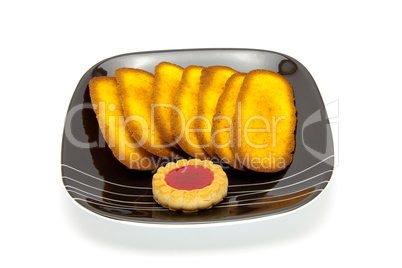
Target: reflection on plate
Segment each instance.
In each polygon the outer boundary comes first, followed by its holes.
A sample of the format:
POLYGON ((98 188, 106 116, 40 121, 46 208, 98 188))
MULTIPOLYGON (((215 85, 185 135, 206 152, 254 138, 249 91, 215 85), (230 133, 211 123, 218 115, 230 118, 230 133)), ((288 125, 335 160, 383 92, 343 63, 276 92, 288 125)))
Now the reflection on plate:
POLYGON ((334 166, 334 154, 332 136, 325 107, 316 84, 308 71, 296 60, 288 56, 271 51, 247 49, 195 49, 133 53, 109 58, 95 65, 85 73, 78 85, 72 98, 67 114, 62 146, 62 177, 66 190, 77 203, 90 211, 105 217, 128 222, 160 224, 192 224, 230 222, 271 216, 291 211, 305 205, 319 195, 329 182, 334 166), (273 174, 237 171, 224 165, 229 181, 229 195, 220 203, 211 209, 190 214, 170 211, 160 206, 153 200, 151 182, 154 171, 143 171, 129 170, 116 160, 107 146, 99 130, 97 121, 89 98, 88 81, 95 76, 112 76, 115 69, 122 67, 139 68, 151 72, 160 61, 168 61, 184 67, 191 65, 199 65, 203 66, 220 65, 228 66, 241 72, 247 72, 253 69, 265 69, 277 72, 285 76, 293 85, 297 109, 298 122, 296 132, 296 146, 293 162, 286 170, 273 174))

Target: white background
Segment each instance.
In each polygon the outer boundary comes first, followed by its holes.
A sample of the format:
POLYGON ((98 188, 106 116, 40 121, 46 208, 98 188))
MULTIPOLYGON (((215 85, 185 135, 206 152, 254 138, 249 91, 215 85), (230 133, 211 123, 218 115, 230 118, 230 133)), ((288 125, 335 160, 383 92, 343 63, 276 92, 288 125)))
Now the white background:
POLYGON ((227 267, 250 267, 259 264, 269 267, 384 267, 401 267, 401 203, 401 140, 400 136, 402 75, 401 9, 397 1, 193 1, 79 1, 37 1, 3 1, 0 8, 1 128, 1 238, 2 247, 0 261, 1 267, 86 267, 121 267, 125 266, 146 267, 209 267, 219 265, 227 267), (336 130, 334 136, 339 147, 335 172, 327 188, 314 202, 295 212, 279 217, 235 225, 198 228, 172 229, 127 225, 103 219, 80 209, 69 197, 62 184, 60 162, 62 132, 69 101, 80 78, 90 67, 101 60, 119 54, 139 51, 213 47, 256 48, 276 51, 292 56, 306 66, 315 79, 326 104, 336 102, 339 106, 331 106, 330 114, 336 130))

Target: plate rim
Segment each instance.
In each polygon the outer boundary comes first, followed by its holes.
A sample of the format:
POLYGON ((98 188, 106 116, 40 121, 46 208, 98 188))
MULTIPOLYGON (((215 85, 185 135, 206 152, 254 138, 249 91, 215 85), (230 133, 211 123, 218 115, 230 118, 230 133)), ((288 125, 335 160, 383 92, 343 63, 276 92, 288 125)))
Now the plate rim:
MULTIPOLYGON (((328 191, 328 185, 333 180, 329 180, 327 184, 313 199, 306 203, 291 210, 271 215, 263 215, 241 219, 236 219, 225 221, 195 222, 191 222, 187 223, 183 222, 178 222, 174 223, 168 222, 158 222, 132 221, 122 220, 116 219, 102 215, 90 210, 83 206, 75 200, 72 197, 67 191, 64 191, 67 196, 71 199, 76 206, 90 214, 107 221, 119 224, 122 224, 139 227, 159 228, 163 229, 186 228, 188 229, 193 228, 207 228, 227 226, 233 226, 243 224, 253 224, 251 223, 266 221, 281 217, 288 216, 293 213, 303 209, 315 203, 322 195, 324 191, 328 191)), ((331 179, 334 175, 335 171, 335 167, 334 167, 331 177, 331 179)), ((63 183, 63 189, 65 186, 63 183)))

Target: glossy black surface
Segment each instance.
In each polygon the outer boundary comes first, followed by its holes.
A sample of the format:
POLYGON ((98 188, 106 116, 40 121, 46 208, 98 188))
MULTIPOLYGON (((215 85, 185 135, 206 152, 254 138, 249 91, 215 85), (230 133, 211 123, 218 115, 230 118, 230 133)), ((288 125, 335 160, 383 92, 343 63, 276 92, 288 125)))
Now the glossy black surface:
POLYGON ((189 224, 236 221, 269 216, 287 212, 303 206, 315 198, 326 186, 332 174, 334 163, 333 142, 326 111, 318 89, 310 73, 296 60, 283 54, 263 50, 241 49, 195 49, 188 50, 158 51, 126 54, 104 60, 92 67, 81 79, 72 98, 67 114, 62 147, 62 178, 66 189, 74 200, 87 209, 102 216, 124 221, 159 224, 189 224), (199 65, 203 66, 220 65, 229 66, 241 72, 247 72, 253 69, 266 69, 281 73, 290 81, 294 88, 298 120, 296 134, 296 146, 293 163, 284 171, 273 174, 238 171, 225 166, 229 181, 229 192, 227 198, 212 209, 190 214, 184 214, 180 212, 173 212, 161 207, 152 199, 151 182, 154 171, 137 171, 127 169, 114 158, 98 129, 98 124, 89 99, 88 82, 94 76, 112 76, 115 69, 122 67, 138 68, 153 72, 154 67, 161 61, 168 61, 184 67, 191 65, 199 65))

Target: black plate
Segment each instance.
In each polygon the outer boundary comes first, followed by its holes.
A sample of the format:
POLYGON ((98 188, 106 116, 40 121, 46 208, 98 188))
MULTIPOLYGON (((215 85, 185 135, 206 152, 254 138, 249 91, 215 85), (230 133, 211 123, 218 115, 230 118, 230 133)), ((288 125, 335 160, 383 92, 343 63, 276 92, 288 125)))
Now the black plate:
POLYGON ((92 212, 105 217, 122 221, 155 224, 192 224, 226 222, 245 220, 271 216, 291 211, 305 205, 318 196, 328 183, 332 174, 334 163, 334 154, 332 136, 325 107, 318 89, 312 77, 305 67, 291 57, 271 51, 248 49, 192 49, 185 50, 157 51, 125 54, 106 59, 95 65, 84 74, 75 91, 68 109, 62 143, 62 178, 67 191, 77 203, 92 212), (129 170, 116 160, 107 146, 99 130, 97 121, 90 102, 88 87, 88 81, 95 76, 113 76, 114 70, 121 67, 130 67, 143 69, 153 73, 154 66, 163 61, 168 61, 184 67, 191 65, 209 66, 214 65, 223 65, 231 67, 241 72, 247 72, 253 69, 266 69, 281 73, 290 81, 294 88, 298 120, 296 134, 296 146, 293 163, 284 171, 273 174, 237 171, 228 167, 224 167, 229 179, 229 192, 227 198, 212 209, 190 214, 169 211, 154 202, 151 189, 151 180, 154 172, 129 170))

